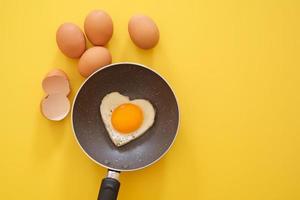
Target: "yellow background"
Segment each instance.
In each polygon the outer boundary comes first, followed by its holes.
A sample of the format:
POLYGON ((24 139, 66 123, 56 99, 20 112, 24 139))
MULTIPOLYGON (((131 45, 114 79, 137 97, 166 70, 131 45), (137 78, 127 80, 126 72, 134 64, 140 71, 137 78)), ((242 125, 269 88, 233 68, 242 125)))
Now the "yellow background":
POLYGON ((300 199, 300 66, 300 0, 168 0, 134 1, 114 0, 101 1, 23 0, 0 0, 0 64, 1 68, 0 85, 1 96, 0 181, 0 198, 5 200, 16 199, 72 200, 77 199, 96 199, 100 182, 106 171, 89 160, 81 151, 74 139, 71 131, 70 116, 60 122, 51 122, 42 117, 39 110, 39 104, 44 95, 41 86, 41 80, 50 69, 58 67, 66 71, 69 75, 72 86, 71 100, 84 79, 78 73, 76 67, 77 61, 66 58, 57 48, 55 40, 56 29, 61 23, 69 21, 82 26, 86 14, 91 10, 99 8, 106 10, 112 16, 114 23, 114 35, 108 46, 113 56, 113 62, 126 61, 140 62, 151 67, 161 73, 172 85, 178 97, 181 110, 181 125, 178 137, 172 149, 161 161, 144 170, 122 174, 119 199, 135 200, 140 199, 151 200, 188 199, 211 200, 296 200, 300 199), (145 13, 155 20, 161 32, 161 40, 155 49, 148 51, 140 50, 133 45, 127 32, 127 20, 135 13, 145 13))

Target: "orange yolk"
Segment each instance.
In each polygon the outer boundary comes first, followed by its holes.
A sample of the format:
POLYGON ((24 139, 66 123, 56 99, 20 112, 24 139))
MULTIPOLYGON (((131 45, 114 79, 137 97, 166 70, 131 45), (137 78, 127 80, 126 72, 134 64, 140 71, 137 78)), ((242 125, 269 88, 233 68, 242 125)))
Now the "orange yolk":
POLYGON ((126 103, 121 105, 114 109, 111 120, 113 128, 115 129, 121 133, 125 133, 124 134, 132 132, 138 129, 141 125, 143 121, 143 113, 140 107, 130 103, 126 103))

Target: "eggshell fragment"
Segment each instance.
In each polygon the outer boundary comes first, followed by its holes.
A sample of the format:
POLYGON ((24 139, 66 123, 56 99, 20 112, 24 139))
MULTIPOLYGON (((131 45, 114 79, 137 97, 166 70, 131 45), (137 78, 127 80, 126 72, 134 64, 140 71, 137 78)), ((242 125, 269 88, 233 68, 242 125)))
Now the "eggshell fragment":
POLYGON ((46 77, 55 76, 61 76, 67 79, 68 81, 68 77, 67 74, 63 71, 59 69, 55 69, 51 70, 51 71, 47 73, 46 77))
POLYGON ((130 20, 128 24, 128 31, 131 39, 134 43, 137 46, 143 49, 148 49, 152 48, 158 43, 159 39, 159 31, 157 26, 153 20, 147 16, 143 15, 134 15, 130 20))
POLYGON ((50 120, 57 121, 64 119, 66 117, 70 110, 70 102, 67 97, 63 94, 51 94, 44 98, 41 103, 41 111, 44 116, 48 119, 50 120))
POLYGON ((46 94, 53 94, 60 93, 65 95, 66 97, 70 92, 70 87, 67 75, 62 71, 57 69, 53 69, 55 70, 50 71, 43 80, 42 82, 42 86, 46 94))
POLYGON ((93 47, 85 51, 83 55, 81 57, 78 64, 78 68, 79 72, 83 77, 87 77, 100 68, 111 63, 112 61, 111 55, 107 48, 103 48, 105 47, 95 46, 97 47, 93 47))
POLYGON ((86 45, 85 38, 84 34, 79 27, 74 24, 70 23, 63 23, 58 29, 56 33, 56 41, 59 48, 65 55, 71 58, 78 58, 82 55, 86 48, 86 45))
POLYGON ((111 39, 113 32, 113 23, 111 17, 105 12, 101 10, 97 10, 90 12, 87 16, 84 22, 84 30, 89 41, 94 45, 105 45, 111 39))

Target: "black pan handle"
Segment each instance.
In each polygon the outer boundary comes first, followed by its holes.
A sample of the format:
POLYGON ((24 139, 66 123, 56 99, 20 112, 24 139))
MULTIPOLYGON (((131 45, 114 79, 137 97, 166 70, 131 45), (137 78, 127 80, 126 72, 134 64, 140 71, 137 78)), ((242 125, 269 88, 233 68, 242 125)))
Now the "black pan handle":
POLYGON ((119 176, 120 172, 111 170, 108 170, 108 174, 107 177, 102 180, 100 190, 98 196, 98 200, 116 200, 118 195, 119 187, 120 187, 119 176))

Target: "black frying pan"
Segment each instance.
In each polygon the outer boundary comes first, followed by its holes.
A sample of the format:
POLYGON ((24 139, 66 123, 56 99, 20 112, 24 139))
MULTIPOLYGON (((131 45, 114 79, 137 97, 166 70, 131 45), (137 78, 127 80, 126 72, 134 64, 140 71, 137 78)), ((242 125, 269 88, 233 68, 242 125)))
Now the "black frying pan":
POLYGON ((169 149, 173 142, 177 133, 179 122, 179 113, 178 106, 175 95, 170 87, 164 79, 160 75, 146 67, 139 64, 129 63, 116 63, 103 68, 92 74, 81 86, 75 98, 72 110, 72 124, 76 139, 82 149, 88 157, 98 164, 109 169, 107 178, 103 178, 98 198, 102 200, 116 200, 120 184, 118 180, 120 171, 130 171, 140 169, 148 166, 159 160, 169 149), (142 98, 150 101, 154 107, 156 111, 155 121, 152 127, 145 132, 142 136, 120 147, 116 147, 111 140, 106 130, 100 115, 100 104, 104 96, 109 93, 116 91, 133 99, 142 98))

